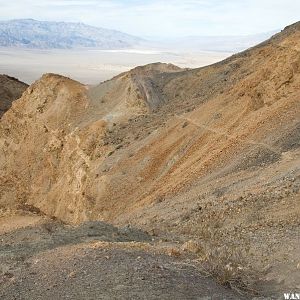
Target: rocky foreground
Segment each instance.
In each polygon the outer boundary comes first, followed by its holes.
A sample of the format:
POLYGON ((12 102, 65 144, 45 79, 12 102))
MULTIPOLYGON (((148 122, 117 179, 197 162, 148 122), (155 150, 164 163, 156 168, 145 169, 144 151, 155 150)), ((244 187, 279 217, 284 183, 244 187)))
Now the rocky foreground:
POLYGON ((268 298, 281 299, 284 291, 300 290, 300 191, 300 23, 295 23, 262 44, 209 67, 190 70, 159 63, 133 69, 95 87, 89 87, 59 75, 47 74, 27 89, 0 120, 0 202, 3 226, 1 251, 3 299, 15 299, 21 292, 25 299, 176 299, 237 299, 268 298))

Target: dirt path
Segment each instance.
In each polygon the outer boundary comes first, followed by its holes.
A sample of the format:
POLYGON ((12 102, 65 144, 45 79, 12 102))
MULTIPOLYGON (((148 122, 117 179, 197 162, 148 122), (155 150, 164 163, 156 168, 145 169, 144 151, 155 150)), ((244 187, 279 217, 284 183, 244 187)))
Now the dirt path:
MULTIPOLYGON (((188 117, 180 116, 175 116, 179 119, 186 121, 187 121, 197 127, 214 133, 215 134, 219 135, 224 136, 229 139, 237 139, 237 136, 234 136, 229 134, 224 131, 207 126, 196 122, 192 119, 188 117)), ((261 146, 274 153, 278 155, 281 155, 282 152, 279 150, 265 143, 260 143, 253 141, 255 140, 248 139, 246 140, 242 140, 243 142, 247 144, 261 146)))

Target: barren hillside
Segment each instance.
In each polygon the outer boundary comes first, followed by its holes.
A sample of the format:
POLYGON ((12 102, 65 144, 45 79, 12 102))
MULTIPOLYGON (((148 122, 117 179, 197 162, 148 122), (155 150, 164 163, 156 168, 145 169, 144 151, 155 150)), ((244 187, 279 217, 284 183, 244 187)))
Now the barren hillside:
POLYGON ((11 107, 12 101, 13 101, 21 97, 22 94, 28 86, 28 85, 14 78, 4 75, 0 75, 0 117, 11 107))
POLYGON ((73 224, 93 220, 103 221, 123 226, 129 224, 144 230, 153 236, 183 244, 187 241, 199 245, 197 252, 198 258, 209 266, 209 273, 231 285, 237 280, 239 287, 246 290, 251 281, 248 276, 254 273, 264 283, 256 288, 266 295, 280 293, 283 289, 299 289, 300 238, 299 234, 300 194, 300 104, 299 100, 300 80, 300 23, 296 23, 264 43, 214 65, 199 69, 187 70, 160 63, 137 68, 94 87, 87 87, 70 79, 52 74, 45 75, 30 87, 3 117, 0 122, 0 204, 4 215, 13 211, 30 210, 73 224))

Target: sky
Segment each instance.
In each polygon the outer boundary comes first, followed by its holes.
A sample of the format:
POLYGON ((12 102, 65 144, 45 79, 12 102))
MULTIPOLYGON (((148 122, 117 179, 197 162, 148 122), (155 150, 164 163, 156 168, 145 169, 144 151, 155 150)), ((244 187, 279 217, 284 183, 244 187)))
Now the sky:
POLYGON ((300 0, 178 0, 172 0, 166 1, 158 0, 40 0, 0 0, 0 20, 27 18, 32 18, 37 20, 82 22, 90 25, 114 29, 142 37, 170 37, 197 36, 249 35, 281 29, 287 25, 300 20, 300 0))

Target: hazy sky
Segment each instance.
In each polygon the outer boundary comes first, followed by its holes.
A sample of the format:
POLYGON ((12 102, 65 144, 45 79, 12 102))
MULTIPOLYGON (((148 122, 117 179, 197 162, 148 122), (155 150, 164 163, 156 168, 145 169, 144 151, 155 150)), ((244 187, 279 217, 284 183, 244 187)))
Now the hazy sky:
POLYGON ((165 36, 206 35, 244 35, 270 31, 281 28, 300 19, 300 0, 182 0, 171 0, 167 1, 159 0, 85 0, 0 0, 0 20, 20 18, 32 18, 40 20, 67 21, 83 22, 92 25, 115 29, 141 36, 165 36))

